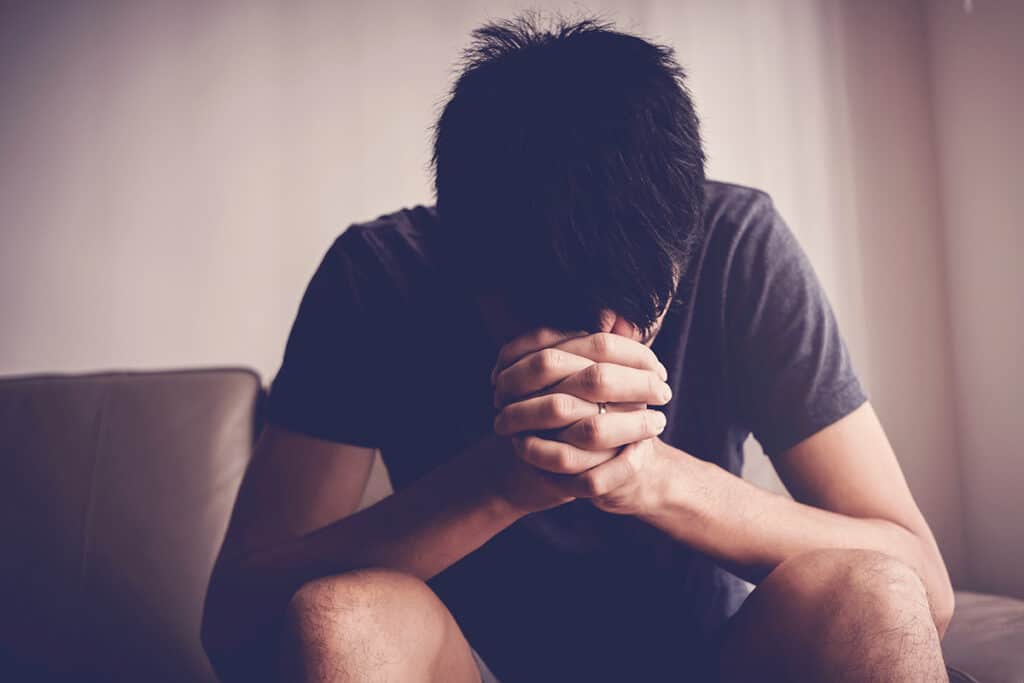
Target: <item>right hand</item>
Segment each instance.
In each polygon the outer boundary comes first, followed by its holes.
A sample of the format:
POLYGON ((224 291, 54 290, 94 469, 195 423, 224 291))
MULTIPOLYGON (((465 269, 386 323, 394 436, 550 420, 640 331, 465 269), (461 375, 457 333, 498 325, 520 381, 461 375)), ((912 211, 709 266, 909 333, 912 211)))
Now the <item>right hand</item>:
POLYGON ((663 394, 665 370, 648 347, 623 336, 601 333, 571 336, 542 329, 518 337, 503 347, 495 367, 496 401, 504 406, 495 420, 495 433, 489 445, 496 451, 499 474, 497 481, 499 495, 524 514, 554 507, 575 499, 580 491, 590 490, 587 472, 616 456, 624 446, 659 434, 664 427, 664 414, 646 408, 648 404, 661 405, 670 399, 663 394), (608 413, 598 414, 597 401, 608 403, 608 413))

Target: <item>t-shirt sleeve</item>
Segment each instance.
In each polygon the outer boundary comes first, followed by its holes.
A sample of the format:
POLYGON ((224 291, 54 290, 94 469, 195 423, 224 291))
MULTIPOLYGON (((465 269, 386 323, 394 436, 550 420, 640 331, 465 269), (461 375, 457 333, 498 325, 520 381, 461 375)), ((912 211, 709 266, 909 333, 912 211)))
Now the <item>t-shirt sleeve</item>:
POLYGON ((382 447, 383 421, 381 396, 386 351, 379 340, 384 320, 383 284, 373 265, 373 253, 351 226, 338 237, 321 261, 305 291, 289 335, 282 364, 271 386, 267 406, 267 422, 292 431, 335 442, 375 448, 382 447))
POLYGON ((727 282, 724 311, 728 350, 728 382, 739 413, 768 456, 775 456, 854 410, 867 400, 829 302, 806 255, 768 195, 762 194, 754 203, 733 246, 727 282))

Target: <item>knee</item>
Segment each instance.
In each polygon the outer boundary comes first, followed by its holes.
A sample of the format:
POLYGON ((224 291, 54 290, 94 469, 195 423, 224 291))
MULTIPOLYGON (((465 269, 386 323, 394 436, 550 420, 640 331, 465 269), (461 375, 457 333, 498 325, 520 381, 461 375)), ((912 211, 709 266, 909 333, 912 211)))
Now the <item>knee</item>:
POLYGON ((411 615, 416 614, 416 621, 428 620, 439 601, 424 582, 408 574, 384 569, 365 569, 317 579, 305 584, 292 596, 285 613, 284 636, 293 647, 313 648, 319 653, 336 657, 352 651, 366 652, 388 646, 401 640, 401 629, 409 624, 411 615))
POLYGON ((881 552, 861 549, 822 549, 799 554, 780 564, 763 583, 765 588, 777 594, 777 598, 792 606, 815 623, 842 621, 847 623, 867 621, 875 628, 908 624, 915 620, 909 617, 919 616, 931 623, 927 597, 923 582, 912 568, 896 558, 881 552))

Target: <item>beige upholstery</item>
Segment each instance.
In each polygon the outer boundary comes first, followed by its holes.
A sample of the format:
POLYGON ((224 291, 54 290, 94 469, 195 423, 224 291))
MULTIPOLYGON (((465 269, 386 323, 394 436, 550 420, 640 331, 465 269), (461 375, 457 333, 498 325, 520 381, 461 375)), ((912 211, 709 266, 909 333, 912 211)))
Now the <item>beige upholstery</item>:
MULTIPOLYGON (((36 681, 62 675, 73 681, 216 681, 198 640, 204 591, 258 427, 259 378, 248 370, 200 370, 0 379, 0 539, 0 681, 36 681)), ((985 683, 1021 683, 1024 679, 1024 601, 958 592, 958 609, 944 644, 949 663, 985 683)))
POLYGON ((199 642, 200 613, 206 584, 251 448, 260 383, 256 374, 245 370, 202 370, 198 371, 9 379, 0 381, 0 536, 4 540, 0 573, 0 639, 7 670, 0 670, 1 680, 37 680, 44 674, 75 673, 75 680, 174 681, 215 681, 199 642))

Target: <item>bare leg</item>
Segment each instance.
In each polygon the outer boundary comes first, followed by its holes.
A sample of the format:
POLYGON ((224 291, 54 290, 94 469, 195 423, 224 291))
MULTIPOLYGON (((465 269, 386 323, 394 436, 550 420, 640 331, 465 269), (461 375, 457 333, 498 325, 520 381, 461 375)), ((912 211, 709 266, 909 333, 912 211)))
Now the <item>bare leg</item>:
POLYGON ((381 681, 479 683, 479 673, 467 642, 449 611, 425 583, 411 576, 390 570, 368 569, 318 579, 303 586, 290 602, 283 630, 281 668, 282 680, 311 683, 381 681))
POLYGON ((937 631, 932 621, 923 584, 911 568, 887 554, 865 550, 821 550, 800 554, 779 565, 749 596, 728 626, 721 655, 722 680, 737 683, 749 681, 912 682, 948 681, 937 631))

